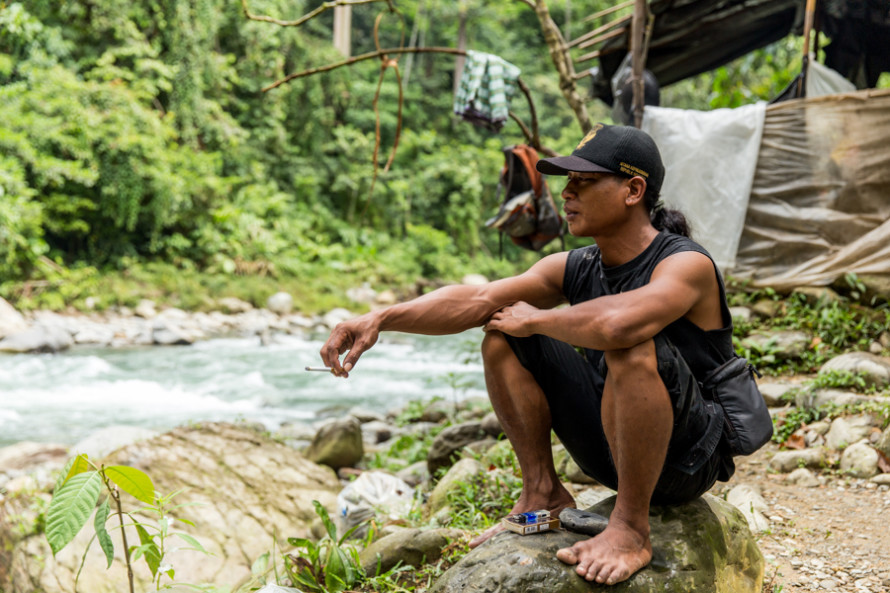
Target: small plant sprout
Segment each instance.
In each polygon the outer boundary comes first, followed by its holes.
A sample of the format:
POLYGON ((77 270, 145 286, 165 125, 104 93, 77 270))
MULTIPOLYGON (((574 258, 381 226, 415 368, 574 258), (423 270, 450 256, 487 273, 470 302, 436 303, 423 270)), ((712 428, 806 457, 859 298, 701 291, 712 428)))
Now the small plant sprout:
MULTIPOLYGON (((109 569, 114 561, 115 545, 106 525, 111 516, 116 516, 122 542, 130 592, 135 593, 134 584, 133 563, 144 557, 157 590, 172 586, 175 573, 168 556, 174 550, 169 547, 169 537, 174 535, 186 544, 186 549, 207 553, 201 544, 188 534, 171 531, 172 519, 168 512, 185 505, 171 506, 170 502, 179 492, 160 497, 155 491, 151 478, 139 469, 123 465, 98 466, 82 453, 68 462, 57 480, 46 517, 46 536, 53 554, 57 554, 68 545, 81 530, 95 509, 93 524, 94 534, 84 551, 75 581, 75 590, 89 550, 93 542, 98 540, 109 569), (148 505, 136 511, 157 516, 157 524, 144 523, 138 520, 128 511, 122 510, 121 491, 148 505), (134 527, 139 539, 138 545, 131 545, 127 537, 126 527, 134 527), (165 575, 171 582, 161 587, 161 580, 165 575), (103 489, 107 495, 99 502, 103 489)), ((179 518, 180 523, 192 524, 187 520, 179 518)))

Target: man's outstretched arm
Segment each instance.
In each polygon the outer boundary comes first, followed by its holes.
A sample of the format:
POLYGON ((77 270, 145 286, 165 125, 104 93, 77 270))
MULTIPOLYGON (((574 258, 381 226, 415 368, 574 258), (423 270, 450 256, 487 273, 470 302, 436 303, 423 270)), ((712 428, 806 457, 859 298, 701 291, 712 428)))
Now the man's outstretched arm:
POLYGON ((457 285, 444 287, 411 301, 368 313, 337 325, 320 352, 323 361, 338 376, 346 376, 361 355, 375 344, 381 331, 395 331, 432 335, 454 334, 482 325, 497 311, 517 301, 529 302, 541 309, 548 309, 563 302, 562 283, 567 255, 561 252, 544 258, 521 275, 492 282, 484 286, 457 285), (341 365, 340 356, 346 354, 341 365))

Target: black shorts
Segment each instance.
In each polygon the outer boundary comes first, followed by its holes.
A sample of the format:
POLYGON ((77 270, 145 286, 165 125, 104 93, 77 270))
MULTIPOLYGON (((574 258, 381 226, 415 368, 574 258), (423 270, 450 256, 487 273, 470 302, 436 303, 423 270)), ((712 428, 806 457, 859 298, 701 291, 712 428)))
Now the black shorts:
MULTIPOLYGON (((618 489, 617 474, 603 428, 601 413, 601 403, 607 369, 604 358, 597 364, 593 364, 568 344, 545 336, 535 335, 527 338, 505 337, 522 365, 531 372, 546 395, 552 418, 552 428, 569 453, 585 473, 607 487, 618 489)), ((652 499, 652 504, 677 504, 694 499, 710 489, 717 479, 728 480, 734 468, 731 457, 721 439, 723 422, 722 410, 711 402, 703 399, 696 381, 676 347, 661 333, 654 338, 659 373, 671 398, 674 412, 674 425, 663 470, 656 485, 652 499)))

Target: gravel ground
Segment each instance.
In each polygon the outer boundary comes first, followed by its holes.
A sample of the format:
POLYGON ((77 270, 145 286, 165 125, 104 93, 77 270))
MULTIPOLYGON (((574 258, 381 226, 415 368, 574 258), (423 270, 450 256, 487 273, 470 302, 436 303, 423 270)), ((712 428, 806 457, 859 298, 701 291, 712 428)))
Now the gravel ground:
POLYGON ((835 591, 847 593, 874 593, 890 591, 890 487, 826 472, 821 474, 822 485, 808 488, 786 482, 786 475, 767 472, 767 461, 779 448, 771 443, 750 457, 737 459, 738 470, 729 483, 717 486, 713 493, 719 495, 741 484, 759 487, 768 507, 769 528, 757 537, 767 564, 763 593, 790 593, 820 591, 835 591))

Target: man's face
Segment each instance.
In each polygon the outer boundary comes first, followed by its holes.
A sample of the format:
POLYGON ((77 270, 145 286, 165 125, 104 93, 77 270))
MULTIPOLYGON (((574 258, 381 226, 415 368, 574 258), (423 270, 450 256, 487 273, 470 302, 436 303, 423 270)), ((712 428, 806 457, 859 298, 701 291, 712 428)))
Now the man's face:
POLYGON ((569 172, 567 183, 561 195, 565 202, 563 208, 568 225, 569 232, 576 236, 595 236, 614 228, 623 220, 627 210, 625 199, 628 193, 628 178, 608 173, 593 173, 569 172))

